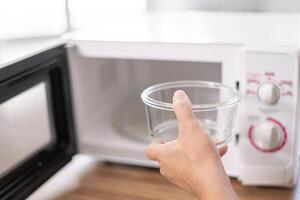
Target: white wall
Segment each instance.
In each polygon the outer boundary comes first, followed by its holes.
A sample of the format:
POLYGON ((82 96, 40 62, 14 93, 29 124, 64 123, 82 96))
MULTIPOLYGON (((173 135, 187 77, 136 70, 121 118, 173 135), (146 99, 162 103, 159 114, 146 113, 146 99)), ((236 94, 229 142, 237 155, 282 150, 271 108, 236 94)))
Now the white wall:
MULTIPOLYGON (((58 36, 64 33, 68 28, 66 4, 67 0, 0 0, 0 40, 3 39, 28 38, 33 37, 58 36)), ((80 28, 115 17, 119 16, 126 13, 131 13, 142 12, 146 10, 146 0, 68 0, 70 19, 73 28, 80 28)))
POLYGON ((71 20, 72 28, 76 29, 88 26, 100 22, 129 13, 137 13, 142 12, 146 10, 146 0, 69 0, 70 20, 71 20))
POLYGON ((300 0, 148 0, 148 8, 153 10, 162 9, 184 9, 205 10, 209 10, 242 11, 271 11, 278 12, 276 11, 283 12, 300 12, 300 0))
POLYGON ((65 31, 67 27, 66 19, 65 6, 65 1, 61 0, 0 0, 0 39, 5 39, 22 38, 40 36, 50 36, 59 35, 65 31))

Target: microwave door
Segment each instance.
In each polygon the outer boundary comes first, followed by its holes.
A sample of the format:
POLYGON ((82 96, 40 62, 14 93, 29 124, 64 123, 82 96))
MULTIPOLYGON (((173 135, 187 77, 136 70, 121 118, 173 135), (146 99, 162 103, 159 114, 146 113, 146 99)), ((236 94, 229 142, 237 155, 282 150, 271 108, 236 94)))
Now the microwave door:
POLYGON ((66 53, 64 46, 62 45, 1 69, 0 70, 0 174, 0 199, 24 199, 67 163, 76 152, 76 146, 74 130, 70 91, 66 53))

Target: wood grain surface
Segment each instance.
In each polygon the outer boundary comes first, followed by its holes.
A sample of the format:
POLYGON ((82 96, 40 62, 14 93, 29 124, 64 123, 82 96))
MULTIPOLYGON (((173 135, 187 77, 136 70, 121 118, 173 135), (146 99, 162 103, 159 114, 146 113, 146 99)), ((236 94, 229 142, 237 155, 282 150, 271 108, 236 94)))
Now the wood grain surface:
MULTIPOLYGON (((83 176, 81 178, 80 185, 76 188, 55 198, 57 200, 135 200, 197 200, 194 196, 177 187, 172 185, 163 177, 159 174, 158 170, 145 168, 111 164, 100 164, 98 163, 83 176)), ((273 188, 259 187, 249 187, 243 186, 236 180, 232 178, 232 183, 241 200, 284 200, 297 199, 298 187, 294 189, 273 188)))

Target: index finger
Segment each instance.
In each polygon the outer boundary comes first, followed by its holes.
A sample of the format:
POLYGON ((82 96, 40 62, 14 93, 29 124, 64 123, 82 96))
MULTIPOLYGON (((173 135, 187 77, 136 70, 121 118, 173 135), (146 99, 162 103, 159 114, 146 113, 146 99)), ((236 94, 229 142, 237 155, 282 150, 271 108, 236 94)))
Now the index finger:
POLYGON ((162 144, 154 142, 150 144, 149 144, 146 149, 146 153, 145 151, 147 157, 149 158, 147 159, 158 161, 160 160, 162 152, 163 151, 162 144))

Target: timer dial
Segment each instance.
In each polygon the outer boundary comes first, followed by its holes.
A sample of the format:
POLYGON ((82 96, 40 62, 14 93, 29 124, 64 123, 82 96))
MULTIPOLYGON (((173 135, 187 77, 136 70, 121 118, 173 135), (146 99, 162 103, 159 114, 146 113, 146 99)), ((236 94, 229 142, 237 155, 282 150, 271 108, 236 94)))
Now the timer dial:
POLYGON ((278 86, 272 83, 265 83, 261 85, 260 85, 257 91, 257 95, 259 100, 264 104, 268 105, 272 105, 276 103, 279 100, 280 96, 280 90, 278 86))
POLYGON ((255 125, 251 126, 249 133, 249 138, 254 147, 255 147, 259 150, 266 152, 273 152, 283 147, 286 141, 287 136, 284 128, 280 123, 275 120, 271 119, 270 121, 270 119, 263 122, 261 122, 255 125))

